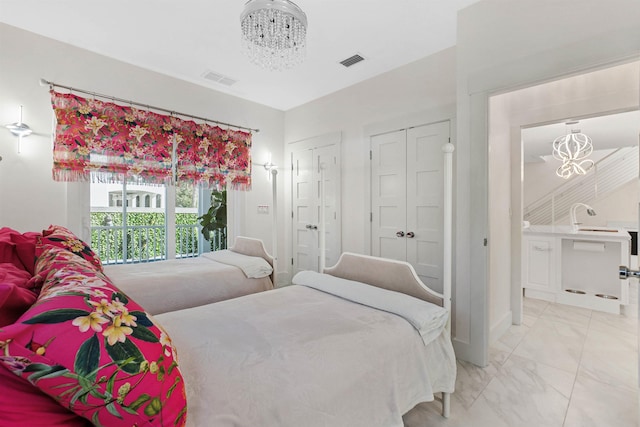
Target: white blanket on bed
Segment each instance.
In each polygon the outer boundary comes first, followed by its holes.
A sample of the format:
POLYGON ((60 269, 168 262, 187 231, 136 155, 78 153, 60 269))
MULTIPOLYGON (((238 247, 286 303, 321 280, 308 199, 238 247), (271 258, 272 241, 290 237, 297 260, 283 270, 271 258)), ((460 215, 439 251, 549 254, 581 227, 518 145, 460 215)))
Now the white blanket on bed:
POLYGON ((422 300, 397 292, 393 292, 358 282, 340 278, 312 271, 301 271, 294 276, 292 280, 293 284, 306 286, 361 304, 398 315, 408 321, 420 334, 425 345, 429 344, 433 340, 443 331, 448 319, 448 311, 444 308, 422 300))
POLYGON ((239 268, 243 271, 247 278, 263 278, 269 276, 273 270, 270 264, 264 259, 260 257, 250 256, 234 252, 230 250, 220 250, 218 251, 203 253, 201 256, 221 263, 234 266, 239 268))
POLYGON ((167 331, 177 348, 180 368, 185 380, 188 404, 187 427, 403 427, 402 416, 420 402, 433 400, 435 391, 453 392, 457 365, 449 337, 445 330, 426 347, 413 327, 399 316, 351 302, 304 286, 289 286, 283 288, 199 307, 159 315, 155 318, 167 331))

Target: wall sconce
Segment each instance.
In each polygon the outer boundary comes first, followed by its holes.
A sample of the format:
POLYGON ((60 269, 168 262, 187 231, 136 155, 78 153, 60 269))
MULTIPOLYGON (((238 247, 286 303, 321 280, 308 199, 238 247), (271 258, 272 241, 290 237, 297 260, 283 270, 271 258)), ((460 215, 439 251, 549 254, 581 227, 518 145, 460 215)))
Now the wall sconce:
POLYGON ((23 122, 23 107, 21 104, 20 108, 19 121, 15 123, 4 125, 11 133, 19 138, 18 143, 18 154, 21 150, 21 146, 22 138, 28 136, 33 132, 31 128, 23 122))
POLYGON ((276 175, 277 173, 277 167, 271 160, 271 153, 268 153, 267 157, 269 158, 264 162, 266 163, 259 163, 253 162, 255 165, 264 167, 267 172, 268 172, 269 178, 270 179, 271 179, 271 175, 276 175))
POLYGON ((271 180, 272 175, 274 178, 274 183, 275 181, 275 176, 276 176, 278 172, 277 170, 277 166, 270 161, 267 161, 267 162, 263 164, 263 166, 268 173, 269 175, 269 180, 271 180))

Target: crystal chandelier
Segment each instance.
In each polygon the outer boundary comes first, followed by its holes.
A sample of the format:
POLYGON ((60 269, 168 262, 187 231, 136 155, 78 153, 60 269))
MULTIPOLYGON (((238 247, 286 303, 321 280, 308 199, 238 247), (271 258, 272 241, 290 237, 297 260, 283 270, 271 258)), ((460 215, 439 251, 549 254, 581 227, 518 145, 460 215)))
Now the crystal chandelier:
POLYGON ((243 45, 245 51, 252 62, 264 68, 272 70, 282 70, 290 68, 302 62, 305 55, 307 20, 305 13, 296 5, 288 0, 248 0, 241 15, 241 25, 243 45))
MULTIPOLYGON (((593 151, 592 139, 578 130, 571 130, 571 132, 555 139, 553 143, 553 157, 558 160, 562 160, 562 165, 556 170, 556 174, 560 177, 567 179, 575 174, 580 175, 584 175, 594 166, 594 162, 590 159, 586 159, 593 151)), ((579 122, 568 122, 567 125, 573 125, 579 122)))

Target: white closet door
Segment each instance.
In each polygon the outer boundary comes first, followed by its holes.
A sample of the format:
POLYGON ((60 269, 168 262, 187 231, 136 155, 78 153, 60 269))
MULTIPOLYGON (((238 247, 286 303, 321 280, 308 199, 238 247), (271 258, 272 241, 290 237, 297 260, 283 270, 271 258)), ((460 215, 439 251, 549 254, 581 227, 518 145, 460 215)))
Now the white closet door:
POLYGON ((329 134, 296 143, 292 148, 291 154, 292 166, 292 245, 293 249, 292 264, 292 270, 293 274, 303 270, 319 271, 321 253, 319 247, 321 179, 320 167, 324 164, 325 202, 325 266, 329 267, 334 265, 337 261, 341 252, 340 174, 340 134, 329 134))
POLYGON ((406 131, 402 130, 391 133, 373 136, 371 140, 371 159, 372 225, 372 255, 404 261, 406 260, 406 239, 403 235, 406 231, 406 153, 406 131))
POLYGON ((325 205, 325 242, 326 246, 325 259, 325 266, 330 267, 336 264, 340 254, 341 243, 340 228, 340 218, 338 217, 340 202, 339 198, 340 190, 340 168, 337 144, 321 147, 312 150, 315 162, 313 166, 316 173, 315 182, 316 180, 317 195, 316 199, 318 203, 317 211, 318 225, 320 221, 320 182, 321 178, 320 167, 324 165, 325 205))
POLYGON ((449 122, 442 122, 413 128, 407 130, 407 164, 406 168, 407 178, 407 218, 406 233, 407 261, 415 268, 422 281, 437 291, 442 291, 443 265, 443 209, 444 193, 443 156, 442 147, 449 141, 449 122))
POLYGON ((313 157, 313 150, 308 149, 292 152, 292 205, 293 213, 292 217, 293 225, 293 274, 303 270, 318 270, 317 230, 310 228, 318 225, 318 213, 315 201, 317 187, 314 176, 313 157))

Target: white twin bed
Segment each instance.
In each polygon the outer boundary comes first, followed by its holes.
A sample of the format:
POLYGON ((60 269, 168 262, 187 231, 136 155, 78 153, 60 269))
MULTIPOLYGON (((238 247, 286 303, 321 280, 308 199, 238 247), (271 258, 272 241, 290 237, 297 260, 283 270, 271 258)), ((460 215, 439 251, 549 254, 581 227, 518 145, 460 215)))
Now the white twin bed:
POLYGON ((273 289, 273 258, 267 253, 261 240, 244 237, 237 237, 233 247, 229 250, 205 253, 195 258, 176 259, 147 263, 112 265, 104 265, 104 272, 112 280, 115 285, 136 301, 144 301, 143 305, 150 314, 157 314, 199 306, 262 291, 273 289))
MULTIPOLYGON (((180 367, 186 383, 188 407, 187 426, 334 427, 402 427, 402 416, 418 403, 433 400, 436 393, 443 393, 444 414, 448 412, 448 394, 454 391, 456 364, 447 323, 449 312, 443 308, 443 296, 428 289, 419 279, 408 263, 344 253, 335 267, 326 269, 324 274, 303 271, 294 277, 294 285, 211 304, 160 314, 155 317, 168 332, 177 348, 180 367)), ((144 307, 146 297, 138 300, 144 307)))

